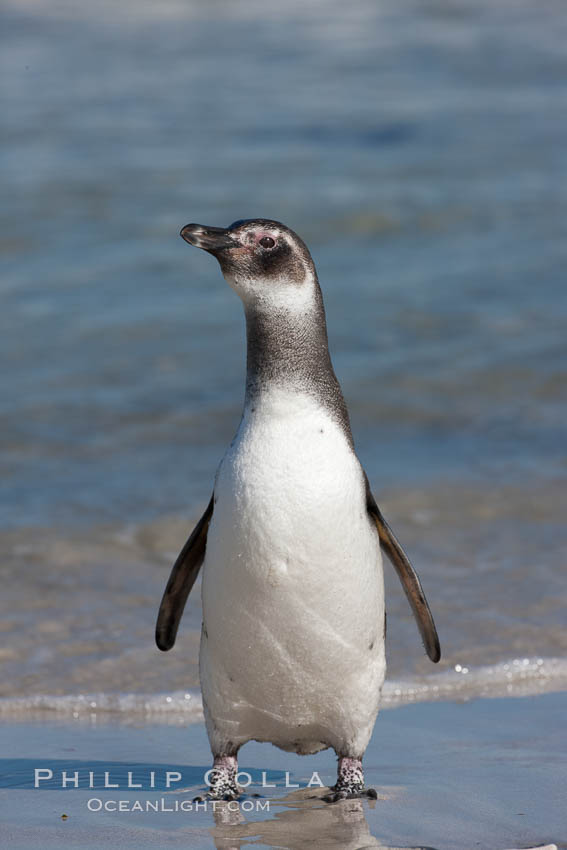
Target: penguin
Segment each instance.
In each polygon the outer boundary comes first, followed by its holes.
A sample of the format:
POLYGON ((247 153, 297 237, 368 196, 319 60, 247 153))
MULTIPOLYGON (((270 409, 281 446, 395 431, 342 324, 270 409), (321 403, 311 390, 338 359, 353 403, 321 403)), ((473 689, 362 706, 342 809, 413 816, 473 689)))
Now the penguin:
POLYGON ((269 742, 286 751, 307 755, 331 747, 338 757, 337 781, 325 799, 331 802, 348 797, 376 797, 376 791, 365 787, 362 759, 375 725, 386 670, 385 647, 386 624, 381 550, 392 562, 411 606, 427 654, 433 663, 440 660, 440 645, 434 621, 418 577, 376 503, 366 475, 356 455, 347 407, 330 358, 323 300, 314 263, 303 239, 281 222, 259 218, 236 221, 227 228, 189 224, 181 229, 182 239, 216 257, 225 279, 242 301, 246 319, 247 359, 244 407, 239 427, 217 470, 211 499, 174 565, 161 602, 156 627, 156 645, 165 652, 173 646, 188 595, 202 568, 202 623, 199 664, 204 713, 213 759, 208 799, 238 799, 238 750, 249 740, 269 742))

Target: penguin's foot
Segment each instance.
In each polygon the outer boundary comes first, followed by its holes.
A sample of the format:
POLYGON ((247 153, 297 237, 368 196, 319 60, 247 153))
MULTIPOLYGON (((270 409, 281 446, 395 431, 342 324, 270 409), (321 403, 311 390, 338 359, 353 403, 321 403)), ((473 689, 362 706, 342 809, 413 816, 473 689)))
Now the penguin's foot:
POLYGON ((362 760, 358 758, 346 757, 339 757, 337 783, 330 789, 330 793, 323 798, 327 802, 335 802, 342 799, 349 799, 366 797, 372 799, 377 799, 377 793, 374 788, 366 789, 364 783, 364 776, 362 766, 362 760))
POLYGON ((209 789, 207 793, 194 798, 194 802, 226 800, 227 801, 237 800, 241 794, 241 790, 238 785, 236 780, 238 768, 236 756, 218 756, 214 758, 213 767, 209 773, 209 789))
POLYGON ((377 798, 377 793, 375 789, 362 786, 352 786, 348 788, 338 788, 338 784, 330 788, 330 793, 326 795, 322 798, 325 802, 332 803, 345 799, 366 798, 376 800, 377 798))

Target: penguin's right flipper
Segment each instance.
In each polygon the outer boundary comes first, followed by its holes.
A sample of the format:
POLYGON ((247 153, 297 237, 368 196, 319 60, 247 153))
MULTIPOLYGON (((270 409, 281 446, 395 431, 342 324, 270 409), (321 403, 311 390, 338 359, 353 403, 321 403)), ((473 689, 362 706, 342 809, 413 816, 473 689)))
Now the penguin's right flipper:
POLYGON ((213 514, 214 502, 214 492, 205 511, 180 553, 172 569, 161 603, 157 620, 155 637, 158 648, 163 651, 171 649, 174 645, 180 620, 182 616, 188 596, 196 580, 204 559, 209 525, 213 514))

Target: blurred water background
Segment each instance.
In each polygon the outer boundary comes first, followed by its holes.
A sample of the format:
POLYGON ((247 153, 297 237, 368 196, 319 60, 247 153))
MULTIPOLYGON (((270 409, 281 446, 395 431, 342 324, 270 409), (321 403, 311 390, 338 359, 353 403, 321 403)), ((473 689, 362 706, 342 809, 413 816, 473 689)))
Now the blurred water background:
MULTIPOLYGON (((379 501, 419 570, 439 627, 444 654, 441 669, 457 677, 488 669, 504 686, 512 671, 559 671, 567 649, 565 486, 567 475, 566 417, 567 17, 564 3, 415 0, 265 3, 179 0, 73 3, 6 0, 2 25, 3 139, 1 330, 0 460, 2 597, 0 695, 26 698, 44 694, 163 692, 196 686, 200 598, 193 593, 176 652, 164 657, 153 646, 154 616, 172 560, 210 496, 214 470, 239 422, 244 380, 244 327, 241 307, 210 257, 183 244, 177 232, 188 220, 218 225, 257 215, 281 220, 300 233, 312 250, 325 296, 332 356, 350 410, 356 446, 379 501)), ((389 581, 389 663, 391 680, 433 676, 396 579, 389 581)))

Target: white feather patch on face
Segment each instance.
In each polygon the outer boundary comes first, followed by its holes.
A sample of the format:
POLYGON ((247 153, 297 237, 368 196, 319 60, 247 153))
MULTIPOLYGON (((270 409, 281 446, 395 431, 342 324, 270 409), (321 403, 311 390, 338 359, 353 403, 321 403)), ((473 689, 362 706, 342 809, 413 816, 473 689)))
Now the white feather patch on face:
POLYGON ((311 270, 306 270, 305 280, 300 283, 290 280, 286 277, 254 278, 242 276, 235 277, 231 274, 225 273, 225 280, 247 306, 253 306, 273 312, 284 310, 291 313, 300 314, 307 311, 315 305, 315 279, 311 270))

